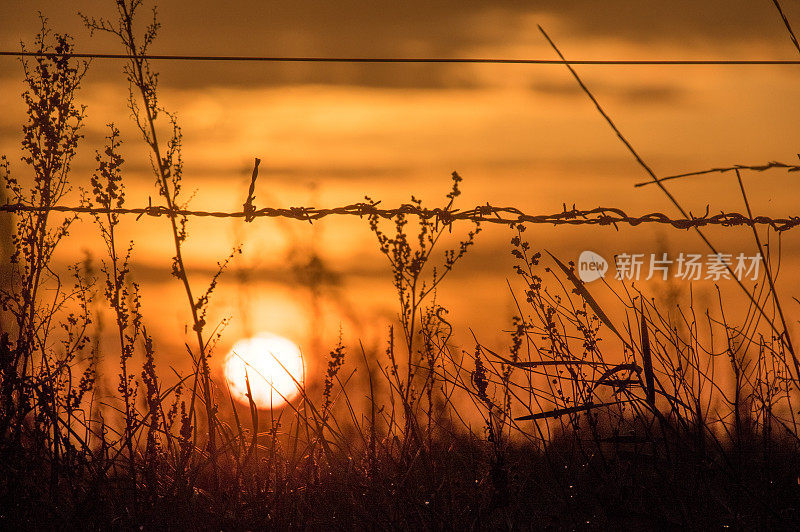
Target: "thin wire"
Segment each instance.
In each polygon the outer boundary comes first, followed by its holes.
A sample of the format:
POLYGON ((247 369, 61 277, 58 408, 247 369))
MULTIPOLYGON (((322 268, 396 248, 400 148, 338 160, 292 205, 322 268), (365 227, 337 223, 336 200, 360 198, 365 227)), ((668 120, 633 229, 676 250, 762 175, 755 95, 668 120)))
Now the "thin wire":
POLYGON ((723 173, 738 170, 748 170, 760 172, 775 168, 783 168, 790 172, 800 172, 800 165, 792 165, 776 161, 772 161, 767 163, 759 165, 743 165, 739 164, 726 167, 717 167, 704 170, 684 173, 661 177, 654 181, 652 180, 636 183, 634 187, 641 187, 665 182, 670 180, 688 177, 704 175, 714 173, 723 173))
POLYGON ((800 65, 800 60, 578 60, 532 59, 482 58, 424 58, 342 57, 238 56, 226 56, 216 55, 210 56, 188 55, 138 55, 99 53, 75 53, 63 54, 43 52, 0 51, 0 56, 25 57, 63 57, 87 59, 135 59, 189 61, 254 62, 281 62, 362 63, 460 63, 483 64, 526 64, 559 65, 643 66, 652 65, 742 65, 746 66, 769 65, 800 65))

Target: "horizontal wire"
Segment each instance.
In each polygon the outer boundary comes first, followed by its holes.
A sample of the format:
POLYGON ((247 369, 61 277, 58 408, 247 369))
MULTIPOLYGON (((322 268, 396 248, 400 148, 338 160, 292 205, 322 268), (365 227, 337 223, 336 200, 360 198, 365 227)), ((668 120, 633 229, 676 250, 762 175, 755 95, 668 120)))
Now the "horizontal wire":
POLYGON ((458 221, 467 221, 509 225, 522 223, 564 225, 599 225, 603 226, 623 224, 633 226, 649 223, 665 224, 681 229, 711 225, 728 226, 749 226, 764 225, 781 232, 800 226, 800 216, 785 218, 775 218, 764 216, 751 217, 733 212, 685 218, 673 218, 661 213, 651 213, 632 217, 619 208, 599 207, 587 210, 569 209, 555 214, 535 215, 526 213, 514 207, 477 206, 468 210, 429 209, 406 203, 394 209, 381 209, 376 203, 362 203, 332 208, 297 207, 283 208, 264 208, 245 211, 207 211, 180 209, 171 209, 161 206, 152 206, 137 208, 112 208, 81 206, 77 207, 59 206, 44 207, 21 204, 10 204, 0 205, 0 212, 20 213, 52 212, 102 214, 133 214, 143 216, 234 218, 282 218, 312 222, 331 215, 372 216, 389 219, 399 216, 413 215, 423 219, 437 219, 443 223, 448 224, 458 221))
POLYGON ((0 56, 29 57, 62 57, 92 59, 136 59, 159 60, 197 61, 248 62, 316 62, 339 63, 466 63, 489 64, 532 64, 555 65, 604 65, 608 66, 619 65, 637 66, 654 65, 800 65, 800 60, 642 60, 582 60, 536 59, 478 58, 413 58, 361 57, 337 57, 245 56, 156 55, 139 55, 100 53, 72 53, 64 54, 45 52, 0 51, 0 56))

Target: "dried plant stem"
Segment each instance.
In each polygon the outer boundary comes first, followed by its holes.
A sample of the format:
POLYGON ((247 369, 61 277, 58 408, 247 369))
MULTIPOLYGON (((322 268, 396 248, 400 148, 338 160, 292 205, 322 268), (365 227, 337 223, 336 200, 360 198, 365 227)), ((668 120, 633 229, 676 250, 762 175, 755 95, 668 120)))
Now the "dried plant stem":
POLYGON ((141 0, 121 0, 116 2, 119 18, 116 25, 102 19, 98 20, 83 17, 85 23, 91 30, 110 32, 118 37, 130 55, 126 71, 130 83, 139 93, 142 103, 141 107, 135 102, 132 91, 129 103, 138 127, 153 156, 155 171, 157 175, 159 192, 171 214, 169 218, 174 246, 173 273, 182 283, 190 308, 193 330, 196 336, 198 356, 196 361, 198 368, 195 378, 200 380, 203 402, 205 407, 208 439, 207 443, 216 480, 217 466, 215 458, 217 454, 216 435, 217 430, 216 411, 213 397, 210 370, 207 358, 207 346, 203 333, 205 322, 201 314, 204 301, 195 299, 184 262, 182 244, 186 237, 185 226, 178 223, 178 215, 174 214, 178 206, 176 202, 179 192, 182 164, 180 157, 180 132, 173 120, 173 135, 165 152, 156 127, 160 109, 157 103, 157 77, 151 70, 144 54, 157 35, 159 25, 154 14, 153 21, 146 27, 142 43, 138 43, 133 31, 136 12, 141 5, 141 0))

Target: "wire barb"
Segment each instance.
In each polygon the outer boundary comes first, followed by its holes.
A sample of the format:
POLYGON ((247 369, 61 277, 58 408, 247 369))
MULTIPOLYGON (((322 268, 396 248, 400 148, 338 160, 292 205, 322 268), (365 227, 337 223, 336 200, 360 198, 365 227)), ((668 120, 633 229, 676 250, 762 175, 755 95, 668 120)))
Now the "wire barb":
POLYGON ((243 205, 243 209, 245 216, 245 221, 252 222, 254 218, 253 214, 255 211, 254 201, 255 197, 255 186, 258 175, 258 170, 261 160, 255 157, 255 161, 250 184, 246 201, 243 205))

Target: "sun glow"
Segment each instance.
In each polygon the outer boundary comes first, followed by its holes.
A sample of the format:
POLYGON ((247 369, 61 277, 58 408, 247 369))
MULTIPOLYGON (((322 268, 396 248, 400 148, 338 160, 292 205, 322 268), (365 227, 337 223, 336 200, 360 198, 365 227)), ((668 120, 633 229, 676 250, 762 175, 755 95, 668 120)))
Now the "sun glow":
POLYGON ((239 401, 249 405, 247 394, 247 378, 249 378, 253 400, 259 408, 278 407, 293 399, 299 392, 298 385, 303 383, 303 360, 299 347, 289 339, 270 333, 263 333, 236 342, 226 357, 224 365, 224 373, 232 396, 239 401))

